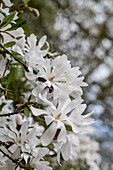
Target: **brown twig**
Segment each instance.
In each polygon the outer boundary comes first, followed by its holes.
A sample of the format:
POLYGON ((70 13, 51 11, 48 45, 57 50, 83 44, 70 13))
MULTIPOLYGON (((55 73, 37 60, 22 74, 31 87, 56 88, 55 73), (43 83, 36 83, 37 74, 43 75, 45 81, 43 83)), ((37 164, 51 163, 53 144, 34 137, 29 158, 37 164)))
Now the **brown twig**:
POLYGON ((25 108, 27 103, 24 104, 17 108, 18 109, 14 112, 5 114, 0 114, 0 117, 10 116, 13 115, 18 114, 21 110, 25 108))
POLYGON ((3 149, 0 149, 0 153, 1 151, 4 155, 5 156, 10 159, 13 163, 17 164, 20 168, 23 168, 27 170, 33 170, 33 168, 29 168, 24 165, 11 157, 3 151, 1 150, 3 149))

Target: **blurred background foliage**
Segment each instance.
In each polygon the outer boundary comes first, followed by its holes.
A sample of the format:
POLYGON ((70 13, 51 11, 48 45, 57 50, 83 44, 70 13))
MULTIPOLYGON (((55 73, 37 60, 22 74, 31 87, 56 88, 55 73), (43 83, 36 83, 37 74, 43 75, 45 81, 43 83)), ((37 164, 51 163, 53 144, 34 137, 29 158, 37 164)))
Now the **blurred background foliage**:
MULTIPOLYGON (((113 170, 113 111, 113 47, 112 49, 113 41, 113 0, 49 0, 45 1, 39 0, 31 0, 27 6, 20 0, 11 0, 15 4, 12 8, 18 10, 20 18, 20 20, 29 20, 23 27, 27 35, 34 33, 39 38, 44 35, 47 35, 48 41, 52 43, 53 49, 67 54, 72 63, 73 66, 79 66, 82 72, 85 77, 85 81, 90 85, 84 89, 84 102, 88 104, 87 112, 94 110, 95 114, 94 116, 97 121, 95 125, 97 130, 96 129, 95 137, 100 143, 100 152, 102 156, 102 160, 103 170, 113 170), (28 8, 28 6, 31 7, 33 8, 28 8)), ((74 168, 70 167, 70 169, 78 169, 74 168)))

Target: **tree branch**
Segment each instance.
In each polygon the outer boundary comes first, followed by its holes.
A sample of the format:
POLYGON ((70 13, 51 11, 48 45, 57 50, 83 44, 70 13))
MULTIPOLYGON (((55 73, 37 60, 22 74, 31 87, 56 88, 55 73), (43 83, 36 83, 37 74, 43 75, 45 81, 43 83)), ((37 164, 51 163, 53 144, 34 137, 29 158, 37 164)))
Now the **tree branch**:
POLYGON ((18 109, 14 112, 5 114, 0 114, 0 117, 10 116, 13 115, 18 114, 21 110, 25 108, 27 103, 24 104, 17 108, 18 109))
POLYGON ((23 168, 27 170, 33 170, 33 168, 29 168, 24 165, 11 157, 3 151, 1 150, 3 149, 0 149, 0 153, 1 151, 4 155, 5 156, 9 158, 12 162, 16 164, 21 168, 23 168))

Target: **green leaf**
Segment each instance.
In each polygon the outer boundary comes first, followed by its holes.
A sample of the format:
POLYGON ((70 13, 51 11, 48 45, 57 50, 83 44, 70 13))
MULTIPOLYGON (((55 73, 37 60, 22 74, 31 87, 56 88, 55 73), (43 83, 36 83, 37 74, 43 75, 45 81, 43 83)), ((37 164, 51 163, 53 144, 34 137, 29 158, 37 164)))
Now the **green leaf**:
POLYGON ((16 68, 12 67, 10 72, 8 78, 6 86, 6 90, 7 89, 13 78, 14 77, 15 69, 16 68))
POLYGON ((20 66, 21 64, 17 62, 18 63, 12 63, 10 64, 11 68, 13 66, 20 66))
POLYGON ((27 107, 24 108, 24 113, 26 117, 29 117, 29 108, 27 107))
POLYGON ((27 3, 31 1, 32 0, 24 0, 25 3, 27 3))
POLYGON ((29 72, 28 68, 26 67, 25 63, 21 58, 17 57, 18 54, 19 56, 19 54, 13 51, 12 52, 12 57, 22 65, 27 72, 29 72))
POLYGON ((3 47, 8 48, 13 46, 17 43, 15 41, 11 41, 13 42, 9 42, 3 45, 5 46, 3 47))
POLYGON ((25 95, 21 93, 17 93, 14 91, 9 91, 8 89, 7 93, 11 95, 17 96, 21 96, 25 97, 25 95))
POLYGON ((23 105, 24 104, 16 104, 17 107, 19 107, 23 105))
POLYGON ((52 50, 52 45, 49 41, 49 48, 48 52, 51 52, 52 50))
POLYGON ((72 127, 69 125, 65 125, 67 131, 72 131, 72 127))
POLYGON ((10 24, 16 14, 16 11, 11 12, 8 16, 6 16, 3 20, 1 26, 1 28, 5 27, 9 24, 10 24))
POLYGON ((23 60, 19 57, 16 55, 21 55, 17 53, 18 52, 12 51, 13 56, 16 61, 20 61, 21 63, 25 64, 23 60))
POLYGON ((18 24, 13 25, 12 27, 5 30, 6 31, 10 31, 15 30, 28 22, 29 21, 25 20, 23 21, 18 24))

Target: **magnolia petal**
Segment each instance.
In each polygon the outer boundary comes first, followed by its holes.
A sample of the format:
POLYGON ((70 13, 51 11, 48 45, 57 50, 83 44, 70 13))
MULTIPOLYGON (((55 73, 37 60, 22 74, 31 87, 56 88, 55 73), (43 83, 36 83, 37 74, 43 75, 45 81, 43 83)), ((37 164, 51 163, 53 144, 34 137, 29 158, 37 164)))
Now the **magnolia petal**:
POLYGON ((53 103, 48 100, 47 99, 47 93, 44 93, 42 96, 40 92, 39 97, 40 99, 50 106, 51 106, 52 109, 56 110, 56 108, 53 104, 53 103))
POLYGON ((52 85, 54 89, 53 94, 55 95, 53 96, 55 100, 56 99, 60 96, 60 88, 54 84, 52 85))
POLYGON ((46 35, 42 37, 39 42, 38 45, 40 48, 45 44, 47 37, 46 35))
POLYGON ((90 117, 93 113, 94 115, 94 111, 92 111, 92 112, 82 116, 85 118, 90 117))
POLYGON ((22 125, 20 130, 21 134, 21 140, 24 141, 26 137, 28 129, 28 121, 25 121, 22 125))
POLYGON ((66 126, 62 127, 60 132, 58 136, 58 137, 57 141, 58 139, 58 142, 64 142, 65 144, 66 140, 66 131, 65 127, 66 126))
POLYGON ((31 139, 35 136, 36 132, 36 129, 34 128, 28 133, 27 138, 27 139, 31 139))
POLYGON ((57 126, 56 122, 53 122, 51 126, 45 131, 41 138, 42 145, 45 146, 49 145, 53 139, 55 135, 57 130, 57 126))
POLYGON ((40 109, 37 109, 32 106, 30 108, 34 116, 38 116, 44 114, 42 115, 47 114, 45 115, 49 114, 44 110, 40 109))
POLYGON ((7 149, 12 153, 14 153, 17 149, 18 146, 15 144, 12 145, 12 146, 7 149))
POLYGON ((52 116, 45 116, 45 121, 48 126, 54 119, 52 116))
POLYGON ((80 98, 80 97, 76 99, 71 101, 72 100, 67 99, 67 101, 65 103, 63 112, 66 113, 68 113, 77 107, 77 106, 81 104, 83 100, 80 98))
POLYGON ((58 151, 57 156, 57 161, 60 166, 61 166, 60 161, 60 151, 58 151))
POLYGON ((66 160, 67 161, 70 157, 70 151, 71 149, 69 141, 67 139, 67 142, 62 146, 61 151, 62 155, 65 161, 66 160))
POLYGON ((38 161, 46 155, 49 151, 50 150, 46 148, 42 148, 40 149, 39 150, 37 156, 35 159, 38 161))
POLYGON ((41 92, 45 87, 43 84, 42 85, 38 85, 37 87, 32 90, 32 93, 35 97, 39 95, 40 92, 41 94, 41 92))
POLYGON ((30 47, 36 46, 36 42, 37 40, 35 35, 33 34, 31 34, 30 37, 27 38, 27 41, 30 47))
POLYGON ((38 76, 30 72, 25 72, 25 77, 26 75, 27 79, 31 80, 35 80, 37 77, 38 76))

